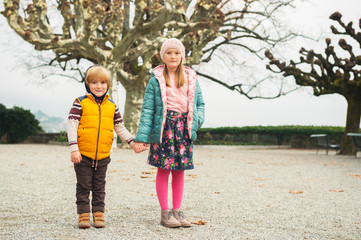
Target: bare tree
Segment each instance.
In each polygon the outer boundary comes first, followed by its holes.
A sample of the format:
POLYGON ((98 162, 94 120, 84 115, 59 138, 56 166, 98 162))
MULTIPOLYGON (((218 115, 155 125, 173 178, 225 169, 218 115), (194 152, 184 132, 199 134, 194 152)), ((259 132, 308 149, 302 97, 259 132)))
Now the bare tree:
MULTIPOLYGON (((54 58, 49 60, 49 64, 60 64, 64 69, 68 69, 72 60, 78 62, 83 59, 105 66, 111 72, 112 82, 111 94, 113 99, 117 102, 117 81, 126 89, 126 99, 124 115, 124 120, 128 128, 132 133, 136 131, 145 89, 149 76, 150 69, 160 63, 158 52, 163 41, 170 37, 179 38, 184 44, 186 48, 187 64, 194 65, 209 62, 216 53, 225 46, 244 49, 261 58, 260 54, 265 44, 271 47, 294 36, 292 33, 281 34, 275 19, 275 15, 279 10, 291 5, 294 0, 279 0, 275 1, 261 0, 245 0, 241 1, 227 0, 152 0, 92 0, 56 0, 56 6, 57 12, 50 14, 46 0, 34 0, 22 9, 20 0, 4 0, 4 9, 2 13, 6 18, 10 27, 21 37, 40 51, 49 50, 55 54, 54 58), (53 14, 58 14, 61 19, 61 28, 52 22, 53 14), (264 45, 249 44, 259 42, 264 45)), ((250 92, 254 86, 248 87, 242 84, 233 85, 222 81, 208 73, 199 72, 199 74, 230 89, 252 98, 250 92)), ((281 95, 281 91, 275 97, 281 95)))
MULTIPOLYGON (((353 154, 355 150, 350 137, 347 137, 347 133, 360 131, 361 101, 361 52, 357 53, 361 47, 361 32, 357 32, 353 25, 353 21, 346 24, 341 20, 342 16, 339 12, 335 12, 329 18, 339 23, 342 30, 338 30, 335 26, 331 25, 332 32, 337 35, 346 35, 356 42, 356 50, 342 38, 338 42, 339 46, 345 51, 347 57, 341 57, 337 55, 334 49, 329 38, 326 39, 326 44, 325 55, 313 52, 314 50, 307 50, 301 47, 300 54, 302 55, 299 62, 290 61, 288 65, 284 62, 275 59, 270 51, 266 50, 265 54, 270 61, 270 65, 267 65, 267 68, 274 72, 281 73, 286 77, 292 75, 295 79, 297 84, 301 86, 307 86, 312 87, 314 96, 330 94, 339 94, 346 98, 348 104, 346 124, 346 128, 343 145, 340 151, 341 154, 353 154), (270 67, 275 66, 277 70, 270 67), (305 64, 308 68, 304 68, 305 64)), ((358 25, 361 29, 361 18, 358 25)))

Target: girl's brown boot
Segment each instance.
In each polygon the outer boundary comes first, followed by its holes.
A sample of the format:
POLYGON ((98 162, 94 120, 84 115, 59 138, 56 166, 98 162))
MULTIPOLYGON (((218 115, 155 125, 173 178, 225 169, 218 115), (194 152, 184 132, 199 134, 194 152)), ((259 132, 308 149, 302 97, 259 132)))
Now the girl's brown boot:
POLYGON ((181 227, 191 227, 191 223, 186 219, 184 213, 178 209, 173 209, 173 214, 176 219, 181 223, 181 227))
POLYGON ((173 216, 173 212, 170 210, 161 210, 161 220, 160 224, 164 226, 169 228, 180 227, 181 225, 181 223, 173 216))
POLYGON ((93 212, 93 226, 96 228, 104 228, 105 226, 105 220, 103 212, 93 212))
POLYGON ((83 214, 79 214, 78 227, 81 228, 90 228, 90 213, 81 213, 83 214))

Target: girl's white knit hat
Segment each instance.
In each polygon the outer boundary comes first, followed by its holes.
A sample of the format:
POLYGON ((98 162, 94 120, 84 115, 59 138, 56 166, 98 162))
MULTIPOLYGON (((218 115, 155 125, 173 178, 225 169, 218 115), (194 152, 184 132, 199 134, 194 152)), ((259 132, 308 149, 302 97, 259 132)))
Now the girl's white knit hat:
POLYGON ((160 53, 160 56, 163 62, 164 62, 163 55, 164 57, 165 52, 169 49, 177 49, 181 54, 183 62, 185 61, 185 48, 181 41, 175 38, 170 38, 163 42, 160 53))

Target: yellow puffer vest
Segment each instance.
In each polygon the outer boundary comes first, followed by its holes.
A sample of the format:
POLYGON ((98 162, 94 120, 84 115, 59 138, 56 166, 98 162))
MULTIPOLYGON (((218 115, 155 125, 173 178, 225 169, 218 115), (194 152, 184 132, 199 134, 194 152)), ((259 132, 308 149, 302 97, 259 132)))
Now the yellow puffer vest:
POLYGON ((82 108, 82 115, 80 120, 77 134, 78 136, 78 144, 79 150, 81 154, 94 160, 100 160, 110 156, 110 152, 112 145, 114 137, 114 122, 115 104, 110 100, 108 95, 105 96, 103 102, 99 106, 91 95, 86 95, 78 98, 82 108))

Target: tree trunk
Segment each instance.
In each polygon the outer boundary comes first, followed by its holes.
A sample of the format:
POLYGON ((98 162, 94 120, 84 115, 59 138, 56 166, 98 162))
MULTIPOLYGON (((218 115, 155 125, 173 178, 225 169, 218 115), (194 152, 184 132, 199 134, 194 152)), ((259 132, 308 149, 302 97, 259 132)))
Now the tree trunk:
MULTIPOLYGON (((116 71, 110 71, 110 74, 111 86, 109 90, 109 93, 110 97, 118 107, 119 109, 119 99, 117 85, 117 80, 116 71)), ((114 138, 112 146, 112 149, 116 149, 117 145, 117 141, 118 137, 116 132, 114 130, 114 138)), ((108 69, 110 69, 109 67, 108 69)))
MULTIPOLYGON (((130 84, 127 86, 125 86, 126 92, 126 99, 123 119, 126 127, 131 134, 136 135, 138 128, 139 121, 141 113, 142 104, 146 86, 146 84, 148 81, 144 79, 138 79, 135 84, 130 84)), ((146 76, 147 80, 149 77, 150 76, 146 76)))
POLYGON ((347 111, 346 127, 345 130, 344 141, 341 148, 340 153, 341 154, 346 155, 350 155, 355 154, 356 149, 352 141, 351 137, 347 136, 347 133, 359 133, 360 129, 361 104, 361 99, 359 96, 355 95, 351 95, 351 96, 346 98, 348 104, 347 111))

